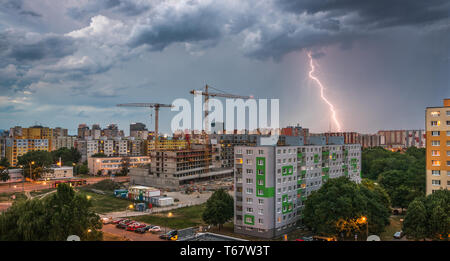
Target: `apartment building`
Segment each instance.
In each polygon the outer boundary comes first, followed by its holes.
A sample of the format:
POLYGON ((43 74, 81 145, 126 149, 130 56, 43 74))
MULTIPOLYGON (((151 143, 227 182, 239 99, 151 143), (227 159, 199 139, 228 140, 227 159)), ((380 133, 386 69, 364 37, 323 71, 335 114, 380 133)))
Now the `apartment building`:
POLYGON ((377 134, 381 136, 381 140, 380 145, 388 149, 405 149, 411 147, 424 148, 426 143, 426 135, 424 130, 380 130, 377 134))
POLYGON ((75 142, 77 138, 76 136, 57 136, 52 139, 51 146, 52 146, 51 150, 57 150, 61 148, 74 148, 75 146, 75 142))
POLYGON ((129 156, 131 157, 125 156, 127 157, 88 157, 88 163, 89 173, 93 175, 97 175, 97 173, 101 172, 101 175, 105 175, 114 174, 120 172, 125 162, 128 162, 130 169, 135 168, 142 167, 150 163, 150 158, 147 156, 129 156))
POLYGON ((5 155, 8 160, 12 166, 16 166, 18 162, 18 157, 19 157, 31 151, 36 151, 40 150, 45 151, 50 151, 49 139, 25 139, 11 138, 7 138, 5 146, 5 155))
MULTIPOLYGON (((180 150, 187 149, 188 143, 185 139, 159 139, 158 144, 158 150, 180 150)), ((147 155, 150 155, 152 151, 156 150, 155 144, 156 144, 154 139, 150 140, 146 140, 146 147, 147 155)))
POLYGON ((357 144, 324 145, 282 146, 235 146, 235 162, 234 166, 235 176, 235 207, 234 224, 235 232, 263 238, 271 238, 279 236, 294 229, 296 224, 301 218, 305 200, 311 192, 319 189, 328 179, 345 175, 355 182, 360 182, 361 160, 361 146, 357 144))
POLYGON ((99 153, 103 153, 107 156, 127 156, 129 152, 128 147, 128 141, 120 138, 110 139, 104 137, 100 139, 91 139, 89 138, 85 140, 76 140, 75 146, 82 156, 82 161, 86 161, 90 157, 95 154, 99 153))
POLYGON ((444 99, 443 106, 441 107, 427 107, 425 111, 426 133, 426 194, 428 195, 437 190, 450 188, 450 99, 444 99))

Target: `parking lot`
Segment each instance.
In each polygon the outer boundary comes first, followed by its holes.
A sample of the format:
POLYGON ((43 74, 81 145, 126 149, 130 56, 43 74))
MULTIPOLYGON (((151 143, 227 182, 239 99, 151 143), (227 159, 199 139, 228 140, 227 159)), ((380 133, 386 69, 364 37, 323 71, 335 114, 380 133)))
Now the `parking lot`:
MULTIPOLYGON (((119 236, 120 237, 125 238, 131 241, 165 241, 159 238, 159 236, 165 232, 164 228, 162 226, 161 228, 161 232, 157 232, 153 233, 151 232, 147 232, 143 233, 143 234, 132 231, 128 231, 124 229, 117 228, 115 224, 104 224, 102 230, 102 231, 119 236)), ((169 229, 167 229, 168 233, 169 229)), ((145 223, 140 223, 143 224, 145 223)))

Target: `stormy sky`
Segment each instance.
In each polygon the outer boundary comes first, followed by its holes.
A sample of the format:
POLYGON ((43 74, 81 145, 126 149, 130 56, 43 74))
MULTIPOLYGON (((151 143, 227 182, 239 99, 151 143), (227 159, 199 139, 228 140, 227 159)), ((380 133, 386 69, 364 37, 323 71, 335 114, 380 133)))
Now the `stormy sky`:
MULTIPOLYGON (((329 108, 320 97, 319 89, 308 77, 309 66, 307 53, 312 51, 317 67, 316 75, 326 87, 325 96, 333 103, 343 130, 370 133, 383 129, 424 129, 424 111, 426 106, 441 106, 443 98, 450 98, 450 1, 446 0, 308 0, 298 1, 288 0, 248 1, 236 0, 181 0, 159 1, 137 0, 0 0, 0 130, 19 125, 26 127, 37 123, 49 127, 63 126, 74 134, 79 123, 117 124, 128 133, 128 125, 133 122, 143 122, 151 129, 155 128, 149 110, 144 108, 119 108, 114 104, 132 102, 151 102, 170 103, 179 97, 193 100, 190 90, 203 88, 205 83, 229 93, 280 100, 280 124, 284 126, 298 123, 314 132, 329 131, 331 120, 329 108)), ((170 121, 176 113, 161 109, 160 131, 170 132, 170 121)))

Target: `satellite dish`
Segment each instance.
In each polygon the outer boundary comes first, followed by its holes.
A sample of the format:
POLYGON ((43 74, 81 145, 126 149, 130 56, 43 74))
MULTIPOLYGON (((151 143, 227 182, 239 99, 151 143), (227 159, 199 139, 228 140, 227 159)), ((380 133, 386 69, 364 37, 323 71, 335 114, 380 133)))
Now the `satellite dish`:
POLYGON ((76 235, 70 235, 69 237, 68 235, 67 241, 80 241, 80 237, 76 235))
POLYGON ((380 237, 376 235, 370 235, 367 239, 367 241, 380 241, 380 237))

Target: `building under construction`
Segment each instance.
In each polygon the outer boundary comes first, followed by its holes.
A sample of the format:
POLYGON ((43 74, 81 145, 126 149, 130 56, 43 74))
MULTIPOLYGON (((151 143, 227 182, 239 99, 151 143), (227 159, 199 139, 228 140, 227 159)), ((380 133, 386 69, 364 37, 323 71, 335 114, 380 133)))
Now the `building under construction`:
POLYGON ((214 156, 217 154, 217 146, 212 145, 208 152, 203 145, 192 144, 191 148, 178 150, 155 150, 150 152, 151 164, 145 168, 135 168, 130 170, 130 180, 131 184, 135 184, 170 189, 180 189, 182 185, 191 184, 196 182, 228 177, 232 177, 233 173, 233 168, 221 168, 219 157, 214 156))

